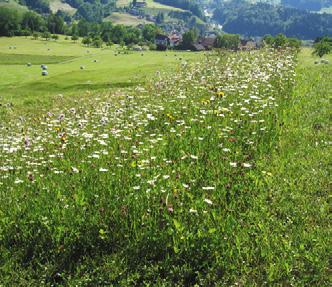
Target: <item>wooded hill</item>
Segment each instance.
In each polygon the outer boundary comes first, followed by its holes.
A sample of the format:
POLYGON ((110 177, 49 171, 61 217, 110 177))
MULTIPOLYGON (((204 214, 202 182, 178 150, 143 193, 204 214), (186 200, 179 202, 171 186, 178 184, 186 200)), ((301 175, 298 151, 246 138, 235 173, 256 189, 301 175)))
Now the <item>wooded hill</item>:
POLYGON ((326 13, 322 14, 312 13, 301 9, 289 8, 282 6, 277 6, 261 3, 252 4, 242 0, 233 0, 233 1, 222 3, 219 7, 214 10, 213 19, 222 25, 223 25, 223 29, 229 33, 238 34, 249 36, 263 36, 267 34, 274 36, 280 33, 282 33, 288 37, 296 37, 300 39, 314 39, 318 36, 323 36, 326 34, 332 35, 332 15, 326 13))
MULTIPOLYGON (((190 28, 196 20, 208 22, 208 18, 202 10, 206 8, 211 14, 213 12, 212 19, 223 26, 223 30, 228 33, 239 34, 247 37, 256 36, 263 36, 267 34, 274 36, 282 33, 288 37, 296 37, 299 39, 314 39, 318 36, 332 35, 332 14, 323 13, 325 14, 311 13, 305 10, 287 7, 279 5, 272 5, 264 3, 257 3, 253 4, 247 1, 241 0, 234 0, 227 2, 223 0, 206 1, 204 0, 153 0, 158 5, 162 4, 182 9, 181 11, 172 11, 169 15, 180 20, 185 21, 185 25, 190 28)), ((67 23, 74 21, 78 21, 84 18, 88 22, 94 22, 102 23, 106 17, 116 11, 124 12, 123 7, 117 7, 117 0, 63 0, 62 2, 67 4, 76 9, 75 13, 70 14, 66 11, 60 10, 56 11, 57 16, 62 18, 67 23)), ((7 0, 10 2, 15 2, 21 5, 25 5, 31 10, 33 10, 40 14, 49 14, 53 12, 50 9, 51 0, 7 0)), ((327 0, 281 0, 282 4, 311 7, 314 9, 327 6, 330 2, 327 0)), ((137 3, 142 1, 133 1, 128 3, 130 10, 137 3)), ((153 8, 154 12, 162 12, 162 9, 157 8, 153 8)), ((0 28, 8 31, 8 24, 4 23, 5 27, 0 28)), ((157 21, 156 24, 162 24, 157 21)))

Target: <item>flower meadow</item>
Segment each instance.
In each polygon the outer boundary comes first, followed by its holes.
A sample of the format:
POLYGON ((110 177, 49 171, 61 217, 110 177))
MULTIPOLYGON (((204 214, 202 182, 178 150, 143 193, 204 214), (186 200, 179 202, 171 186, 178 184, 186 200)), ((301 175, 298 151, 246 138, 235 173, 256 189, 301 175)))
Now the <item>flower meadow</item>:
MULTIPOLYGON (((156 72, 155 76, 145 83, 134 88, 108 91, 98 94, 87 93, 84 98, 69 98, 64 94, 54 95, 54 108, 31 117, 17 115, 17 120, 2 121, 0 132, 0 241, 2 257, 0 261, 4 278, 10 282, 45 284, 140 285, 233 285, 283 283, 296 284, 297 280, 323 280, 325 248, 321 246, 308 258, 319 239, 305 239, 306 243, 288 238, 288 233, 297 224, 304 224, 307 215, 294 205, 295 195, 288 203, 287 212, 278 206, 287 203, 282 190, 276 183, 276 167, 269 164, 273 153, 281 151, 282 134, 287 134, 289 111, 294 103, 292 91, 297 79, 296 64, 296 53, 290 49, 279 50, 265 49, 260 51, 206 54, 199 63, 185 62, 178 66, 175 73, 156 72), (8 275, 16 270, 23 273, 13 276, 8 275)), ((306 225, 300 233, 306 238, 306 225)))

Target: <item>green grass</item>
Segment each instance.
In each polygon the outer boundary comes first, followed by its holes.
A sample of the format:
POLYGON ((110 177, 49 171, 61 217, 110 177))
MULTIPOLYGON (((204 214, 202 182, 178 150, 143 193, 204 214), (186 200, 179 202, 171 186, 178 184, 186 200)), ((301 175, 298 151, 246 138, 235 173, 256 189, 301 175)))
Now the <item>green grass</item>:
POLYGON ((119 7, 129 6, 130 0, 117 0, 116 4, 118 8, 119 7))
POLYGON ((174 7, 166 5, 156 2, 155 2, 152 0, 146 0, 147 6, 146 6, 147 8, 162 9, 167 9, 174 10, 185 11, 179 8, 174 7))
POLYGON ((5 7, 9 9, 16 10, 21 13, 27 12, 28 10, 29 9, 25 6, 22 6, 17 3, 13 1, 8 2, 10 3, 0 3, 0 7, 1 6, 5 7))
POLYGON ((50 7, 53 13, 55 13, 59 10, 62 10, 68 12, 72 15, 74 15, 76 13, 77 9, 72 7, 68 4, 66 3, 62 3, 62 1, 60 0, 52 0, 50 4, 50 7))
MULTIPOLYGON (((173 52, 168 52, 170 56, 166 57, 164 52, 156 52, 144 51, 144 57, 141 52, 131 52, 127 54, 121 53, 115 56, 114 51, 118 46, 105 48, 103 52, 100 48, 86 47, 79 43, 64 40, 63 36, 56 43, 50 41, 45 45, 43 40, 26 39, 21 37, 9 38, 2 38, 0 42, 0 73, 2 81, 0 87, 0 98, 2 102, 10 102, 17 107, 24 108, 27 101, 40 101, 47 102, 49 98, 59 93, 78 96, 81 91, 103 91, 112 87, 131 87, 145 82, 148 75, 154 74, 156 70, 174 70, 181 62, 175 57, 173 52), (47 64, 48 77, 41 77, 42 70, 40 65, 47 64), (10 62, 23 64, 21 65, 6 65, 10 62), (9 45, 16 45, 16 49, 9 49, 9 45), (29 61, 33 65, 30 67, 26 66, 29 61), (49 52, 46 47, 52 48, 49 52), (81 70, 82 65, 85 69, 81 70), (68 60, 69 62, 61 63, 68 60)), ((202 54, 184 52, 178 54, 186 61, 198 59, 202 54)))
MULTIPOLYGON (((44 79, 51 90, 48 97, 37 97, 32 89, 45 91, 41 81, 33 80, 25 86, 31 94, 0 106, 0 199, 0 277, 4 286, 30 285, 35 286, 51 285, 66 286, 80 285, 101 286, 328 286, 329 274, 329 108, 331 64, 314 65, 309 49, 303 49, 298 56, 291 51, 257 51, 233 53, 181 54, 187 63, 156 72, 155 63, 162 67, 166 57, 160 53, 135 54, 112 56, 119 68, 114 76, 109 69, 99 74, 89 67, 93 58, 82 59, 89 68, 80 72, 81 81, 76 82, 70 73, 44 79), (100 93, 96 91, 85 92, 86 73, 95 81, 100 83, 112 78, 121 79, 118 83, 134 83, 123 87, 119 85, 100 93), (133 79, 144 62, 155 70, 139 85, 133 79), (75 95, 67 93, 70 84, 79 88, 75 95), (135 61, 134 68, 127 72, 123 68, 135 61), (64 89, 63 96, 57 96, 59 86, 64 89), (190 62, 185 58, 190 55, 197 55, 190 62)), ((106 54, 96 64, 109 63, 106 54)))
POLYGON ((317 57, 319 56, 314 56, 312 55, 313 49, 314 48, 304 47, 302 48, 301 49, 301 57, 299 57, 299 62, 301 66, 304 66, 313 69, 317 69, 317 68, 322 66, 323 64, 320 63, 321 59, 324 59, 329 61, 330 64, 332 59, 332 55, 331 53, 323 56, 322 58, 317 57), (316 59, 317 60, 319 61, 319 65, 315 65, 314 63, 316 59))
MULTIPOLYGON (((40 37, 36 40, 32 37, 0 37, 0 53, 9 54, 13 55, 20 54, 36 55, 45 56, 65 56, 78 57, 90 55, 86 51, 90 49, 90 54, 95 53, 101 53, 100 48, 89 47, 89 48, 81 44, 82 37, 75 43, 71 40, 69 35, 69 40, 64 40, 65 36, 60 35, 60 39, 55 42, 51 40, 46 41, 40 37), (12 49, 8 49, 11 45, 12 49), (16 46, 16 49, 13 47, 16 46)), ((105 47, 105 53, 111 53, 111 49, 105 47)))
MULTIPOLYGON (((159 12, 163 12, 165 16, 165 21, 178 21, 178 19, 173 19, 175 18, 168 17, 168 13, 175 10, 178 11, 186 11, 179 8, 177 8, 158 3, 151 0, 146 0, 147 6, 141 9, 146 13, 151 14, 157 16, 159 12)), ((124 13, 111 13, 113 14, 104 19, 106 21, 110 21, 115 24, 123 24, 129 26, 134 26, 140 24, 152 23, 144 19, 138 19, 138 17, 124 13)), ((128 6, 128 4, 126 0, 122 0, 117 2, 117 6, 128 6)))
POLYGON ((12 64, 10 65, 19 64, 26 64, 29 62, 32 64, 43 64, 41 63, 49 64, 53 64, 62 62, 67 61, 73 58, 74 57, 68 56, 60 56, 52 55, 54 56, 42 55, 38 56, 36 55, 20 54, 16 54, 0 53, 0 65, 7 64, 12 64))
POLYGON ((145 19, 140 19, 136 16, 125 13, 114 12, 109 16, 104 19, 104 21, 111 21, 114 25, 118 24, 122 24, 126 26, 136 26, 140 24, 148 24, 149 22, 144 18, 145 19))

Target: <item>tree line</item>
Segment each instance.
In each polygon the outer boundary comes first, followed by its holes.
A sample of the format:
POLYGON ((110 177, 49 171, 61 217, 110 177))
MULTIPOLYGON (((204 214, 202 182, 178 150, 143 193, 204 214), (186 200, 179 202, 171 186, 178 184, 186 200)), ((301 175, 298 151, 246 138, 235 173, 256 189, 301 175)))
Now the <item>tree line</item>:
POLYGON ((0 6, 0 36, 21 36, 19 35, 27 36, 32 34, 35 32, 45 32, 47 31, 54 34, 63 34, 65 30, 65 26, 63 18, 55 14, 50 14, 46 16, 42 16, 34 11, 28 11, 22 14, 15 10, 12 10, 2 6, 0 6))
POLYGON ((332 15, 327 13, 321 14, 308 12, 308 11, 280 6, 273 6, 268 4, 260 3, 252 4, 242 0, 235 0, 228 2, 220 2, 220 5, 214 10, 213 19, 217 21, 223 26, 223 30, 233 34, 239 34, 247 36, 261 36, 268 34, 275 36, 282 33, 288 37, 295 37, 301 39, 313 39, 318 35, 323 36, 323 35, 332 33, 332 15))

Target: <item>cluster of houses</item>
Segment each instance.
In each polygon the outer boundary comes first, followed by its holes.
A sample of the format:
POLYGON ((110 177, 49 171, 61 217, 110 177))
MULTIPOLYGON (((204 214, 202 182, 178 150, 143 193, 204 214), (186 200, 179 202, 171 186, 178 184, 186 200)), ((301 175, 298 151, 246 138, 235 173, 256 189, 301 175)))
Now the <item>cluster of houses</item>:
MULTIPOLYGON (((154 44, 158 45, 159 44, 165 45, 168 46, 173 47, 178 44, 182 38, 182 36, 175 34, 165 35, 157 34, 154 40, 154 44)), ((204 38, 198 38, 192 48, 193 51, 203 51, 210 50, 213 46, 215 38, 216 37, 206 37, 204 38)), ((258 43, 253 41, 241 40, 240 44, 242 49, 256 49, 259 47, 258 43)))
MULTIPOLYGON (((154 44, 158 45, 159 44, 165 45, 173 47, 178 44, 182 38, 182 36, 175 34, 165 35, 157 34, 154 40, 154 44)), ((193 50, 198 51, 203 51, 211 49, 213 47, 214 39, 216 38, 210 37, 207 37, 203 38, 198 38, 196 42, 193 46, 193 50)))

